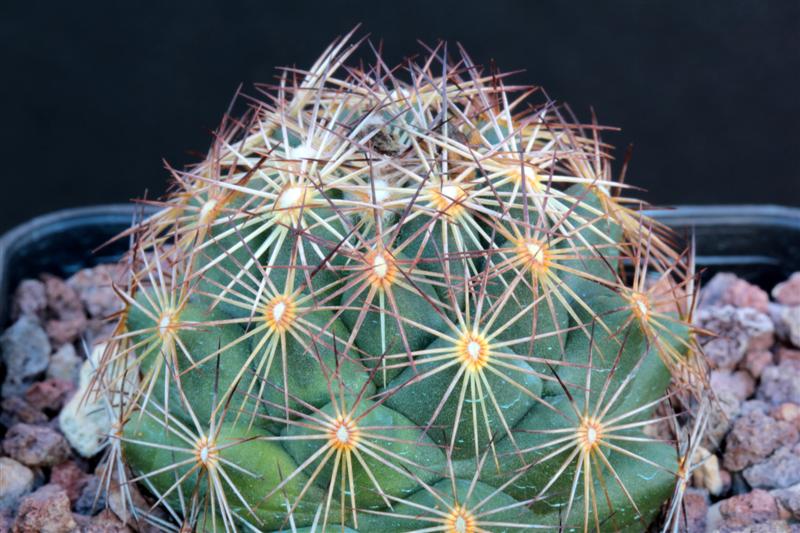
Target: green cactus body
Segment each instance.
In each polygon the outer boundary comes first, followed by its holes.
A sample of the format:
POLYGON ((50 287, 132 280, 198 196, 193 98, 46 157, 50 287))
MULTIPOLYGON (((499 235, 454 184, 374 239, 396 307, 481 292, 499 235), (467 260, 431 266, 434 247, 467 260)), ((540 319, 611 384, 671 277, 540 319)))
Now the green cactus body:
POLYGON ((470 69, 453 68, 434 50, 429 61, 410 69, 410 81, 371 78, 382 71, 336 70, 352 49, 339 42, 301 79, 283 79, 279 93, 244 120, 224 124, 207 159, 182 175, 164 210, 135 228, 138 243, 131 253, 131 283, 121 294, 128 308, 103 360, 109 389, 123 371, 140 375, 141 388, 127 397, 121 423, 121 456, 136 481, 165 509, 157 523, 208 531, 441 531, 464 533, 564 527, 569 530, 637 530, 647 526, 672 492, 680 467, 676 449, 643 431, 657 420, 673 376, 684 375, 694 354, 688 315, 674 289, 685 290, 688 268, 642 215, 616 200, 606 145, 561 118, 551 101, 525 112, 509 90, 470 69), (648 271, 661 283, 644 285, 648 271))

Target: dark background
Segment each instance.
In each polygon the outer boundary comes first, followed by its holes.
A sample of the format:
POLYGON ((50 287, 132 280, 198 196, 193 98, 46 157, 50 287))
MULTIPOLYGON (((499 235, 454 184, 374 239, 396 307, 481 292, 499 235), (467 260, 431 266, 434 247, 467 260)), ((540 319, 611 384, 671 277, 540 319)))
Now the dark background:
POLYGON ((433 43, 438 37, 463 43, 475 61, 485 64, 494 59, 502 70, 525 69, 515 80, 544 86, 552 97, 568 102, 585 121, 594 106, 602 123, 624 127, 622 132, 606 137, 620 147, 635 144, 628 180, 649 190, 645 198, 657 204, 715 203, 776 203, 800 206, 800 2, 774 0, 555 2, 462 1, 458 2, 242 2, 224 1, 162 2, 144 7, 136 2, 67 2, 5 1, 0 7, 0 52, 2 56, 0 147, 0 231, 34 215, 62 207, 129 200, 149 191, 151 198, 163 192, 167 177, 161 158, 178 167, 194 160, 208 146, 210 130, 216 125, 239 84, 272 80, 275 65, 309 66, 330 40, 363 21, 361 32, 382 41, 390 63, 420 50, 417 38, 433 43))

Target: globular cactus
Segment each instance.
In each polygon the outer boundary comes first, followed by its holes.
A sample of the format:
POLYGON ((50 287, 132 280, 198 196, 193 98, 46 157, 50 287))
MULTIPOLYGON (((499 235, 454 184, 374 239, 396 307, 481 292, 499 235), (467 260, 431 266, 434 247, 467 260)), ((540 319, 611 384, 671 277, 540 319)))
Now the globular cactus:
POLYGON ((287 69, 240 118, 226 117, 205 160, 185 171, 173 171, 175 187, 156 214, 131 229, 130 286, 117 288, 126 308, 104 355, 99 381, 108 391, 134 376, 139 386, 113 407, 119 414, 111 448, 120 484, 142 486, 156 501, 152 509, 129 500, 133 512, 165 529, 284 531, 444 531, 457 533, 546 529, 642 531, 683 479, 678 447, 653 436, 652 427, 675 416, 663 408, 672 395, 704 387, 690 322, 693 281, 690 257, 674 250, 668 231, 642 214, 640 203, 625 197, 629 188, 611 175, 611 147, 599 140, 600 126, 577 124, 564 118, 567 112, 532 88, 507 85, 503 75, 481 71, 461 49, 453 60, 444 44, 431 49, 424 61, 389 69, 378 56, 369 69, 343 66, 356 47, 343 40, 333 44, 309 71, 287 69))

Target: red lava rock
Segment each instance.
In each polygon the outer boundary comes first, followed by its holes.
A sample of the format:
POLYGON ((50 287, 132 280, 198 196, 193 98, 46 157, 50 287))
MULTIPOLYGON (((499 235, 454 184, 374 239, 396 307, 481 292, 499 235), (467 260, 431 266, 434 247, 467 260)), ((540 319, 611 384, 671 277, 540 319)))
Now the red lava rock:
POLYGON ((711 405, 711 409, 708 423, 705 434, 704 440, 712 450, 720 447, 725 436, 728 432, 735 418, 740 415, 741 407, 741 401, 731 391, 725 390, 715 391, 715 400, 711 405))
POLYGON ((720 494, 727 494, 731 487, 733 482, 731 473, 727 470, 723 468, 720 468, 719 473, 720 478, 722 487, 720 494))
POLYGON ((744 478, 751 487, 772 489, 777 488, 785 488, 800 483, 800 450, 796 447, 786 446, 779 449, 764 461, 749 467, 743 471, 744 478))
POLYGON ((732 529, 727 526, 718 533, 798 533, 799 530, 796 528, 796 524, 790 524, 785 520, 770 520, 770 521, 751 524, 744 527, 736 527, 732 529))
POLYGON ((83 529, 83 533, 130 533, 132 530, 118 519, 110 510, 104 510, 97 515, 92 517, 88 525, 83 529))
POLYGON ((800 305, 800 272, 796 272, 791 275, 789 279, 775 286, 772 291, 773 298, 778 302, 785 305, 800 305))
POLYGON ((733 372, 717 370, 713 370, 710 374, 710 382, 712 389, 716 392, 724 390, 730 391, 738 400, 743 401, 750 397, 755 392, 755 380, 747 371, 737 371, 733 372))
POLYGON ((87 319, 83 314, 69 319, 59 320, 55 319, 47 321, 45 325, 45 330, 49 338, 54 346, 59 346, 76 341, 87 327, 87 319))
POLYGON ((756 399, 752 399, 742 403, 740 411, 740 415, 746 415, 755 411, 759 412, 766 415, 770 412, 772 406, 768 403, 764 401, 756 399))
POLYGON ((795 425, 800 430, 800 405, 788 402, 786 402, 776 407, 770 412, 770 416, 778 420, 786 421, 795 425))
POLYGON ((21 501, 13 528, 14 533, 67 533, 77 529, 77 524, 73 518, 70 508, 70 502, 64 489, 57 485, 47 484, 25 498, 21 501))
POLYGON ((9 511, 0 511, 0 532, 5 533, 10 531, 13 524, 13 517, 9 511))
POLYGON ((74 392, 75 388, 73 383, 59 379, 49 379, 44 381, 34 383, 26 392, 25 397, 28 403, 36 409, 57 411, 61 408, 71 394, 74 392))
POLYGON ((70 448, 65 438, 59 433, 48 427, 20 423, 11 427, 8 431, 3 442, 3 450, 7 455, 28 466, 53 466, 66 460, 70 454, 70 448))
POLYGON ((796 363, 792 361, 786 361, 776 366, 768 366, 763 371, 757 393, 757 397, 775 405, 787 402, 800 404, 800 363, 796 363))
POLYGON ((769 298, 768 294, 757 286, 749 283, 741 279, 736 279, 728 286, 721 296, 719 303, 724 304, 732 305, 736 307, 757 309, 765 314, 768 310, 769 298))
POLYGON ((72 516, 77 525, 77 531, 80 531, 81 533, 85 533, 91 523, 92 517, 73 512, 72 516))
POLYGON ((772 408, 768 415, 777 420, 783 420, 787 422, 791 422, 800 421, 800 406, 795 403, 786 402, 772 408))
POLYGON ((779 346, 776 353, 776 362, 779 364, 785 362, 791 362, 800 363, 800 350, 794 349, 789 348, 784 346, 779 346))
POLYGON ((800 348, 800 306, 786 306, 778 304, 772 304, 771 316, 775 324, 777 334, 782 339, 787 341, 794 346, 800 348))
POLYGON ((753 308, 763 312, 767 312, 769 297, 766 292, 731 273, 718 273, 704 286, 700 296, 700 306, 704 307, 730 305, 742 308, 753 308))
POLYGON ((717 337, 707 337, 701 341, 705 352, 713 366, 722 369, 732 370, 744 357, 747 352, 770 348, 774 341, 774 326, 769 316, 756 310, 747 308, 738 308, 728 305, 721 307, 713 307, 700 309, 697 314, 697 320, 698 326, 713 333, 717 337))
POLYGON ((728 288, 738 277, 731 273, 722 272, 714 275, 702 288, 700 294, 699 303, 700 307, 707 307, 721 305, 721 298, 728 288))
POLYGON ((780 514, 777 500, 768 491, 757 489, 751 492, 735 496, 722 501, 719 508, 725 526, 730 528, 746 526, 752 524, 766 522, 779 519, 780 514))
POLYGON ((49 418, 40 410, 32 406, 22 398, 18 396, 13 396, 4 400, 0 405, 0 424, 10 427, 18 423, 35 424, 46 424, 49 418))
POLYGON ((777 490, 771 492, 788 512, 796 519, 800 519, 800 484, 788 488, 777 490))
POLYGON ((83 305, 77 292, 62 279, 51 275, 42 275, 45 287, 48 309, 56 318, 69 318, 84 313, 83 305))
POLYGON ((710 502, 708 491, 704 489, 688 488, 684 496, 683 503, 683 519, 681 520, 682 530, 688 533, 704 533, 706 528, 706 516, 710 502))
POLYGON ((67 492, 70 502, 74 504, 80 497, 84 488, 90 480, 91 476, 85 472, 73 461, 68 461, 52 467, 50 483, 56 484, 62 487, 67 492))
POLYGON ((52 318, 46 322, 45 328, 50 339, 56 346, 75 341, 86 328, 87 320, 82 302, 77 292, 62 280, 54 276, 47 275, 43 276, 48 304, 48 309, 52 318))
POLYGON ((104 318, 120 310, 123 305, 112 288, 112 282, 121 280, 122 271, 118 265, 100 265, 93 268, 80 270, 65 282, 76 291, 86 309, 91 317, 104 318))
POLYGON ((15 508, 18 500, 32 490, 34 483, 34 475, 31 469, 8 457, 0 457, 0 512, 15 508))
POLYGON ((740 363, 740 367, 749 372, 754 378, 758 379, 766 367, 773 364, 774 360, 773 354, 768 350, 754 350, 746 353, 744 360, 740 363))
POLYGON ((13 297, 12 312, 12 318, 15 319, 23 315, 27 315, 40 318, 43 317, 47 304, 45 285, 40 281, 32 279, 28 279, 22 281, 17 288, 13 297))
POLYGON ((737 419, 734 423, 733 428, 728 436, 723 461, 725 468, 735 472, 760 462, 780 447, 793 444, 798 440, 798 430, 794 425, 787 422, 776 420, 759 411, 753 411, 737 419))

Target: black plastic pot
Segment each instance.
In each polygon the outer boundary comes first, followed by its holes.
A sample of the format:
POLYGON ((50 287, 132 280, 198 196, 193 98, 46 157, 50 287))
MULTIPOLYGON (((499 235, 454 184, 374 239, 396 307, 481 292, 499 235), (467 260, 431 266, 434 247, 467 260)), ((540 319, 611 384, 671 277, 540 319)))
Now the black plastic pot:
MULTIPOLYGON (((731 271, 765 288, 769 288, 795 271, 800 271, 800 208, 765 206, 686 206, 667 211, 649 213, 674 228, 684 237, 695 236, 698 266, 707 277, 718 271, 731 271)), ((10 298, 16 286, 22 279, 46 272, 66 277, 83 268, 114 260, 127 248, 128 242, 123 239, 95 251, 101 245, 128 227, 136 216, 142 213, 142 207, 131 205, 103 205, 91 207, 65 210, 36 218, 9 231, 0 238, 0 325, 7 324, 10 298)))
POLYGON ((111 204, 61 210, 35 218, 12 229, 0 237, 0 326, 4 326, 8 320, 12 294, 19 282, 28 277, 35 277, 41 273, 49 273, 64 277, 68 277, 80 269, 114 261, 128 248, 129 242, 124 238, 102 247, 102 245, 132 225, 133 219, 149 209, 129 204, 111 204))
POLYGON ((684 206, 668 211, 653 212, 649 214, 667 224, 687 239, 694 237, 696 248, 696 263, 705 280, 720 271, 732 272, 766 289, 770 289, 796 271, 800 271, 800 208, 766 205, 733 205, 729 206, 684 206))

